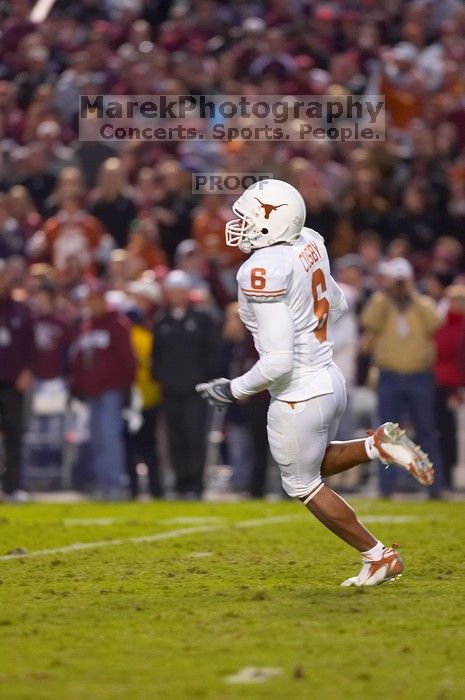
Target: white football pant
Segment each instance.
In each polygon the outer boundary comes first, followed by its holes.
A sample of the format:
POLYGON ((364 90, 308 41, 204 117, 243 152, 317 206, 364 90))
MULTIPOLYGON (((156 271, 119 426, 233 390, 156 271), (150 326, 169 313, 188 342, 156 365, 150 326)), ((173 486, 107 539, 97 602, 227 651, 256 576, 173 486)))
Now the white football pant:
POLYGON ((290 497, 307 496, 317 491, 322 484, 320 472, 321 464, 328 444, 334 439, 341 417, 345 410, 347 401, 345 379, 338 367, 333 363, 329 369, 335 393, 322 395, 292 404, 282 400, 272 399, 269 407, 267 424, 268 436, 271 453, 280 469, 283 488, 290 497))

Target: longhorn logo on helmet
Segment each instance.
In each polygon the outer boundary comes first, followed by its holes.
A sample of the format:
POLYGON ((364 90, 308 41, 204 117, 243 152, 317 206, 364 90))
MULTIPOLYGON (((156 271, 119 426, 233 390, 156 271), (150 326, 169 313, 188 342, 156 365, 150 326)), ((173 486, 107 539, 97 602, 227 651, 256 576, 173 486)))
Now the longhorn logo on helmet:
POLYGON ((264 219, 269 219, 271 213, 279 208, 283 206, 287 206, 287 202, 279 205, 275 205, 261 202, 257 197, 253 197, 259 202, 260 205, 263 209, 265 213, 264 219))

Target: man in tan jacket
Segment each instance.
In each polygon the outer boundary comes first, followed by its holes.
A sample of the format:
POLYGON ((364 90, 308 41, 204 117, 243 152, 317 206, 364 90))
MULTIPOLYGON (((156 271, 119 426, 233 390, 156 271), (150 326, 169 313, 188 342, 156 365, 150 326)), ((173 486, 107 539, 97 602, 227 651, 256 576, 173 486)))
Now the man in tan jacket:
MULTIPOLYGON (((383 287, 372 296, 361 313, 361 322, 367 332, 374 366, 379 368, 378 399, 379 418, 381 422, 390 420, 400 422, 408 415, 415 429, 416 439, 428 452, 435 467, 437 476, 431 491, 431 496, 439 494, 441 479, 440 459, 437 430, 435 422, 435 384, 431 369, 434 361, 434 334, 442 321, 431 299, 416 292, 412 267, 408 261, 402 258, 397 258, 382 264, 380 271, 383 279, 383 287)), ((380 472, 380 488, 383 496, 389 497, 395 489, 396 471, 382 468, 380 472)))

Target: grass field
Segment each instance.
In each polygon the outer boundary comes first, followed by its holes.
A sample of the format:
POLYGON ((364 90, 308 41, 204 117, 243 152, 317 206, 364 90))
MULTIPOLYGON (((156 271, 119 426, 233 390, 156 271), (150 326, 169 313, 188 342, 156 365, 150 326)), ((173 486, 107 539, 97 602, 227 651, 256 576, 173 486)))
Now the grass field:
POLYGON ((400 700, 456 700, 464 699, 465 503, 388 503, 364 501, 355 503, 371 528, 387 543, 400 542, 406 563, 405 576, 395 583, 371 589, 340 589, 339 582, 359 569, 358 556, 331 535, 294 503, 195 504, 167 503, 0 506, 0 555, 21 547, 28 555, 0 560, 0 698, 10 700, 169 700, 259 698, 294 698, 310 700, 400 700), (249 666, 277 668, 281 675, 253 684, 229 684, 226 678, 249 666), (74 548, 75 543, 106 543, 101 546, 74 548))

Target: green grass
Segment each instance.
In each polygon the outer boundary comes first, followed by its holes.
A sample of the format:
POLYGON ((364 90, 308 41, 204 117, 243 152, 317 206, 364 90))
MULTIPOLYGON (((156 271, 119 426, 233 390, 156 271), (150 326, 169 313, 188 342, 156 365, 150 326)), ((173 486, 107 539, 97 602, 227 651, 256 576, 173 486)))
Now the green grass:
POLYGON ((257 502, 222 505, 165 503, 0 506, 0 555, 21 546, 30 552, 77 543, 137 537, 205 524, 201 522, 184 523, 176 518, 224 518, 205 522, 219 529, 155 542, 129 543, 85 550, 0 561, 0 698, 10 700, 216 700, 293 698, 309 700, 356 700, 375 698, 383 700, 452 700, 465 698, 464 649, 464 580, 465 503, 386 503, 365 501, 356 503, 361 515, 413 516, 412 522, 371 522, 370 527, 387 543, 400 541, 406 564, 405 576, 395 583, 371 589, 340 589, 339 582, 359 569, 358 557, 292 502, 269 504, 257 502), (279 667, 283 675, 255 685, 227 685, 224 678, 246 666, 279 667), (247 528, 234 525, 241 520, 296 514, 295 520, 247 528))

